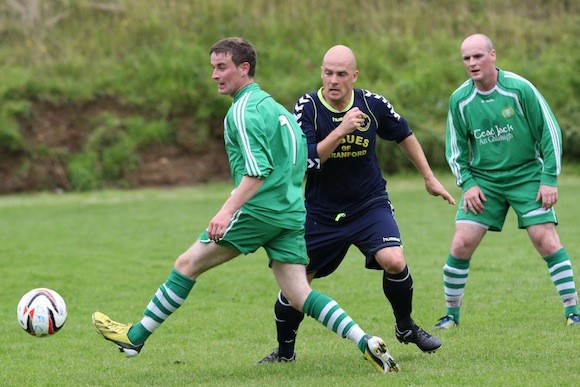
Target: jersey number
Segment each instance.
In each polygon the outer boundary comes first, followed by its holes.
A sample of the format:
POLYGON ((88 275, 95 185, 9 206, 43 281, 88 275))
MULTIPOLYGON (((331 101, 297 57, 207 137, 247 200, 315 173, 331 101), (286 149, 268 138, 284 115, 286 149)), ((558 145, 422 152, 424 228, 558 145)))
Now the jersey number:
POLYGON ((286 116, 284 115, 280 115, 279 117, 280 125, 287 128, 291 138, 291 141, 293 149, 292 148, 293 154, 293 164, 296 164, 297 154, 297 145, 296 136, 293 130, 293 128, 290 122, 286 116))

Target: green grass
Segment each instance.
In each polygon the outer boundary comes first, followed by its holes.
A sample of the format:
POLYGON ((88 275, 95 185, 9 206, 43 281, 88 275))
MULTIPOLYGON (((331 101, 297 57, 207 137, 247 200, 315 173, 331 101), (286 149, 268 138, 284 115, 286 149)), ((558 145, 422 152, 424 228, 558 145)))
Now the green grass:
MULTIPOLYGON (((198 187, 166 190, 108 191, 59 195, 41 194, 0 197, 0 264, 3 276, 0 297, 0 379, 3 385, 159 385, 229 385, 267 386, 330 385, 357 386, 382 384, 397 385, 571 385, 579 380, 578 349, 580 330, 564 327, 561 304, 544 265, 531 246, 524 231, 517 230, 511 213, 503 233, 489 234, 474 257, 460 328, 440 335, 444 346, 436 354, 426 355, 413 346, 400 345, 394 338, 392 314, 382 293, 380 272, 364 270, 362 256, 354 249, 333 276, 314 282, 314 287, 334 297, 367 332, 382 336, 402 368, 398 374, 379 375, 363 359, 351 341, 341 339, 309 318, 302 324, 297 347, 298 359, 295 363, 259 366, 254 363, 276 346, 272 307, 277 289, 263 250, 235 260, 201 276, 185 305, 150 338, 139 357, 127 360, 97 334, 89 318, 98 309, 121 321, 136 321, 158 286, 165 280, 176 256, 191 244, 230 192, 230 185, 218 184, 198 187), (18 300, 28 289, 41 286, 54 288, 66 299, 70 315, 62 331, 49 338, 38 339, 27 335, 17 324, 15 312, 18 300)), ((404 238, 407 259, 415 280, 414 320, 429 330, 444 311, 442 288, 442 268, 452 233, 455 208, 427 195, 419 178, 399 175, 389 178, 389 189, 404 238)), ((560 222, 559 233, 578 272, 580 268, 576 197, 580 187, 580 174, 573 168, 562 175, 557 208, 560 222)), ((460 196, 449 175, 444 175, 443 181, 456 197, 460 196)))

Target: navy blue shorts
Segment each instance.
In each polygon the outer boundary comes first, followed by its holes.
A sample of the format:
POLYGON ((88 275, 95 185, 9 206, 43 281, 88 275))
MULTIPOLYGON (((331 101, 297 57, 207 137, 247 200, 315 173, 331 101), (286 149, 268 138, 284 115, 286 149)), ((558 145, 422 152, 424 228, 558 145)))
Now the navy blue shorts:
POLYGON ((310 261, 307 267, 307 273, 316 272, 315 278, 325 277, 336 270, 344 258, 350 246, 354 244, 366 257, 365 267, 369 269, 383 270, 373 256, 382 248, 402 245, 399 229, 394 214, 394 209, 390 202, 387 198, 381 198, 363 210, 352 214, 348 213, 337 215, 332 222, 317 221, 316 215, 308 214, 306 218, 305 235, 307 250, 310 261))

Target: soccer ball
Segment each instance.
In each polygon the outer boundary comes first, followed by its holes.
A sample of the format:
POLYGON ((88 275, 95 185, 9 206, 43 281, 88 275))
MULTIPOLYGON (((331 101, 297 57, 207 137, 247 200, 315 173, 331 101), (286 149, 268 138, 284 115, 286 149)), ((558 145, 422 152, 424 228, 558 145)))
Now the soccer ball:
POLYGON ((36 288, 26 293, 21 299, 17 308, 17 318, 19 323, 24 330, 31 335, 37 337, 46 337, 54 334, 60 330, 64 324, 67 318, 67 307, 65 301, 56 291, 46 288, 36 288))

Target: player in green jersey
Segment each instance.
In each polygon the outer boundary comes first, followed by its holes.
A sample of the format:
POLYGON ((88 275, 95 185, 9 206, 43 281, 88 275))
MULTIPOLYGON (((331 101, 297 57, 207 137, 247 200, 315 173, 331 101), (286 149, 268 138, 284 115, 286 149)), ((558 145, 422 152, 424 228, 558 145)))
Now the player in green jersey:
POLYGON ((242 254, 250 254, 262 246, 268 255, 269 263, 276 280, 293 307, 304 312, 344 338, 349 337, 362 352, 364 357, 381 373, 399 370, 398 366, 388 352, 383 340, 379 337, 367 335, 333 299, 312 289, 307 280, 305 267, 308 262, 304 237, 305 209, 303 201, 302 185, 307 163, 307 150, 305 137, 293 116, 255 83, 256 53, 253 46, 242 38, 226 38, 215 43, 210 50, 210 61, 213 69, 212 78, 216 81, 219 93, 233 98, 233 103, 228 112, 224 124, 224 139, 235 189, 193 245, 176 259, 173 269, 146 307, 142 319, 134 325, 119 323, 99 312, 93 313, 93 322, 100 334, 117 345, 120 351, 129 357, 138 355, 149 336, 174 312, 182 305, 201 274, 242 254))
POLYGON ((495 67, 496 52, 489 37, 481 34, 475 34, 465 39, 461 46, 462 60, 470 78, 450 96, 446 135, 446 156, 457 183, 463 194, 456 217, 455 231, 444 269, 444 290, 447 309, 446 314, 435 324, 435 329, 448 329, 457 326, 472 255, 487 231, 501 231, 508 211, 511 206, 517 215, 519 228, 526 229, 532 244, 547 264, 549 273, 562 301, 567 325, 580 325, 580 315, 577 295, 570 258, 562 245, 556 230, 557 220, 553 206, 558 201, 557 178, 560 172, 562 147, 560 128, 544 97, 529 81, 515 74, 495 67))

